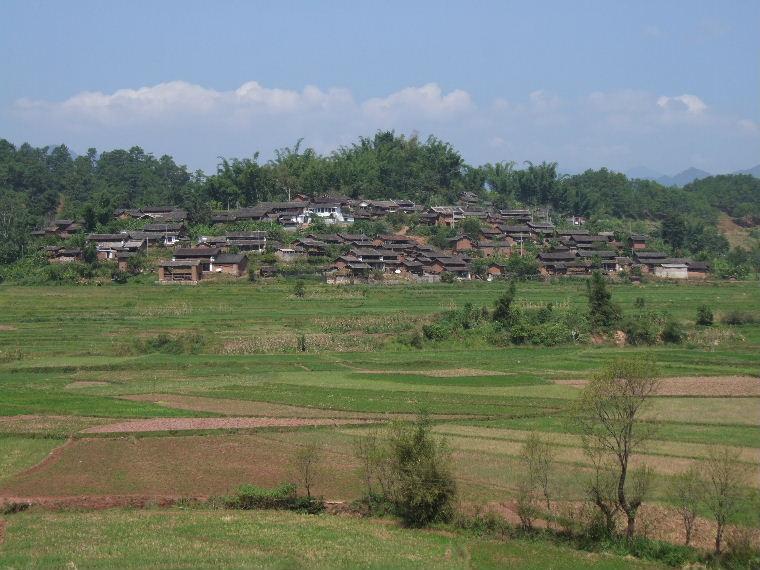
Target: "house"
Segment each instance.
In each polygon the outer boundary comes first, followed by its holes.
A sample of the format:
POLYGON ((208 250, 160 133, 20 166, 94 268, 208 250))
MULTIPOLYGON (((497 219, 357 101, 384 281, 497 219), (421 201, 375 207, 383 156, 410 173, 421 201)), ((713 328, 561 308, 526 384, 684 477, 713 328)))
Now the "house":
POLYGON ((435 214, 435 224, 450 227, 454 225, 465 218, 463 209, 458 206, 436 206, 429 208, 428 212, 435 214))
POLYGON ((213 263, 214 271, 218 273, 223 273, 239 277, 246 274, 248 266, 248 259, 245 254, 239 253, 237 254, 221 253, 214 259, 213 263))
POLYGON ((200 236, 200 237, 195 247, 217 247, 225 251, 228 246, 227 236, 200 236))
POLYGON ((532 215, 530 210, 524 209, 515 209, 511 210, 502 210, 499 212, 502 218, 509 223, 526 223, 532 220, 532 215))
POLYGON ((486 270, 486 274, 487 278, 493 279, 494 278, 506 276, 507 272, 507 266, 505 265, 493 262, 487 266, 486 270))
POLYGON ((274 255, 280 261, 288 263, 301 259, 305 259, 307 256, 306 251, 301 247, 287 247, 283 246, 276 249, 274 255))
POLYGON ((648 272, 653 272, 654 268, 668 258, 667 254, 662 252, 650 251, 634 251, 634 259, 638 265, 639 264, 643 271, 648 272))
POLYGON ((64 239, 71 237, 76 233, 82 230, 82 222, 69 219, 57 219, 52 221, 49 225, 42 229, 32 231, 30 235, 37 236, 52 236, 64 239))
POLYGON ((655 276, 663 278, 674 279, 688 279, 688 267, 686 263, 682 262, 669 262, 674 260, 664 260, 666 261, 655 266, 653 271, 655 276))
POLYGON ((151 240, 164 246, 174 246, 180 241, 187 239, 186 229, 184 224, 180 222, 160 222, 156 223, 147 224, 142 230, 151 240))
POLYGON ((512 242, 504 240, 482 240, 477 243, 477 248, 484 256, 501 255, 507 256, 512 254, 512 242))
POLYGON ((117 251, 115 254, 115 258, 117 262, 117 266, 118 270, 123 271, 129 271, 129 260, 139 254, 135 252, 129 251, 117 251))
POLYGON ((220 248, 210 247, 201 247, 199 248, 177 248, 173 253, 172 261, 196 260, 199 262, 200 270, 205 272, 214 271, 216 258, 221 254, 220 248))
POLYGON ((628 240, 628 245, 630 249, 634 251, 646 249, 648 238, 646 235, 640 234, 631 234, 628 240))
POLYGON ((67 248, 56 246, 48 246, 45 250, 50 263, 66 263, 83 260, 83 250, 80 248, 67 248))
POLYGON ((450 246, 452 250, 457 251, 466 251, 474 249, 476 242, 467 235, 462 234, 448 240, 450 246))
POLYGON ((196 284, 202 277, 201 259, 176 259, 174 260, 164 260, 159 263, 159 282, 164 283, 171 283, 175 282, 190 283, 196 284))
POLYGON ((235 247, 239 250, 244 251, 250 251, 258 253, 262 253, 266 250, 267 244, 268 232, 264 231, 252 231, 248 232, 236 232, 226 234, 227 247, 235 247))
POLYGON ((347 223, 353 223, 354 219, 352 215, 341 201, 327 197, 327 199, 312 201, 304 211, 304 214, 310 218, 321 218, 326 224, 347 223))
POLYGON ((710 268, 709 264, 707 262, 697 261, 692 261, 687 263, 687 275, 688 279, 707 279, 710 268))
POLYGON ((118 252, 132 252, 136 253, 145 251, 147 245, 145 240, 141 239, 132 239, 131 235, 126 233, 112 234, 93 234, 86 236, 87 241, 95 244, 96 250, 96 255, 98 260, 108 260, 115 259, 118 252))

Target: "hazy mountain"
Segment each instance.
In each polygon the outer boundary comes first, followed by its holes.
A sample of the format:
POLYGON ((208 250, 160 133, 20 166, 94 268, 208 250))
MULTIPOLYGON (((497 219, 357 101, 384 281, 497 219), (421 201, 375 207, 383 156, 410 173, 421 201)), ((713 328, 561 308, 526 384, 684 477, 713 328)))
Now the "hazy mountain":
POLYGON ((712 176, 710 173, 693 167, 691 167, 673 176, 663 176, 657 179, 657 182, 665 186, 683 186, 693 181, 712 176))
POLYGON ((626 176, 630 179, 635 179, 656 180, 663 177, 663 173, 654 170, 648 167, 640 165, 632 168, 625 172, 626 176))
POLYGON ((755 177, 760 178, 760 164, 757 165, 751 168, 743 170, 735 171, 734 174, 749 174, 755 177))

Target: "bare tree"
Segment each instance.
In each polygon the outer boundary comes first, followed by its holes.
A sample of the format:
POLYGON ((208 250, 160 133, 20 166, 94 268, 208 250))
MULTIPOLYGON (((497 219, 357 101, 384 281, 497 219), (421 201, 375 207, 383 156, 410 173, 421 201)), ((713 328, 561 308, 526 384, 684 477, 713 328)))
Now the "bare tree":
POLYGON ((615 530, 615 519, 620 509, 617 498, 615 469, 607 457, 599 453, 588 453, 593 465, 593 473, 586 490, 589 500, 598 510, 601 515, 607 534, 612 535, 615 530))
POLYGON ((532 518, 537 509, 535 505, 541 501, 545 505, 549 523, 552 518, 551 502, 552 482, 554 463, 553 451, 548 443, 535 434, 530 434, 522 448, 520 458, 523 468, 518 488, 518 513, 524 526, 529 529, 532 525, 532 518))
POLYGON ((675 506, 684 526, 685 536, 685 545, 689 546, 691 541, 698 508, 703 499, 703 493, 704 483, 701 478, 698 469, 694 464, 685 471, 675 476, 671 483, 669 491, 669 498, 675 506))
POLYGON ((658 376, 654 364, 645 360, 616 360, 594 377, 584 390, 576 408, 576 418, 582 434, 584 447, 587 454, 601 465, 613 468, 616 485, 615 494, 617 505, 626 517, 626 537, 630 540, 634 536, 636 515, 651 482, 651 477, 647 469, 632 475, 630 465, 631 459, 652 435, 651 425, 642 422, 640 416, 648 401, 655 392, 658 385, 658 376))
POLYGON ((323 446, 317 442, 309 442, 298 448, 292 459, 292 466, 296 476, 305 489, 308 497, 311 498, 311 490, 319 475, 323 458, 323 446))
POLYGON ((723 536, 726 525, 737 512, 741 504, 743 496, 742 488, 746 481, 746 469, 739 462, 739 452, 728 448, 712 450, 705 464, 704 504, 716 520, 715 553, 721 554, 723 536))
POLYGON ((365 486, 365 491, 368 496, 379 495, 389 499, 389 473, 388 448, 378 428, 369 428, 357 437, 354 443, 354 453, 360 464, 360 474, 365 486))

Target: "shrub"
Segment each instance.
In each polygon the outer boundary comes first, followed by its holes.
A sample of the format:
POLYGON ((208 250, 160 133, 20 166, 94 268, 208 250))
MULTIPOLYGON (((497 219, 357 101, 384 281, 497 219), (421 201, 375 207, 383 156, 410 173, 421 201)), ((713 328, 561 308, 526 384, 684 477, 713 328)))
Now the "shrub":
POLYGON ((696 324, 702 326, 711 326, 714 320, 713 313, 709 306, 705 305, 702 305, 697 309, 696 324))
POLYGON ((305 297, 306 294, 305 285, 303 281, 297 281, 295 285, 294 286, 293 293, 296 297, 301 298, 305 297))
POLYGON ((423 345, 423 338, 419 331, 415 331, 409 340, 409 344, 413 347, 417 349, 422 349, 423 345))
POLYGON ((453 283, 454 281, 454 276, 452 273, 448 272, 442 272, 440 276, 440 281, 443 283, 453 283))
POLYGON ((721 321, 726 324, 731 325, 755 324, 758 320, 757 317, 751 313, 735 310, 728 313, 722 317, 721 321))
POLYGON ((591 280, 587 282, 587 293, 589 308, 589 316, 592 326, 597 329, 610 327, 615 325, 620 321, 622 313, 619 306, 612 301, 611 295, 607 289, 605 281, 600 271, 593 271, 591 280))
POLYGON ((656 343, 658 335, 655 324, 651 319, 644 315, 630 317, 625 320, 622 325, 622 330, 625 332, 628 342, 633 345, 651 345, 656 343))
POLYGON ((389 452, 391 482, 390 497, 396 513, 408 527, 423 527, 435 522, 449 520, 453 512, 453 506, 456 495, 456 484, 450 469, 451 452, 444 440, 436 438, 432 435, 430 421, 423 413, 413 425, 397 424, 392 429, 389 441, 389 452))
POLYGON ((224 508, 245 510, 256 509, 268 509, 291 510, 312 513, 322 512, 324 508, 324 501, 308 497, 298 497, 296 484, 284 483, 271 489, 250 484, 242 485, 231 495, 223 498, 224 508))
POLYGON ((678 322, 674 320, 669 320, 666 324, 661 334, 661 338, 663 342, 671 344, 679 344, 683 342, 687 335, 678 322))
POLYGON ((205 338, 201 335, 197 334, 171 335, 163 333, 154 336, 135 340, 134 347, 138 352, 147 353, 188 354, 199 352, 205 346, 205 338))
POLYGON ((446 340, 452 336, 452 330, 447 324, 441 323, 431 323, 423 326, 423 333, 425 338, 429 340, 446 340))

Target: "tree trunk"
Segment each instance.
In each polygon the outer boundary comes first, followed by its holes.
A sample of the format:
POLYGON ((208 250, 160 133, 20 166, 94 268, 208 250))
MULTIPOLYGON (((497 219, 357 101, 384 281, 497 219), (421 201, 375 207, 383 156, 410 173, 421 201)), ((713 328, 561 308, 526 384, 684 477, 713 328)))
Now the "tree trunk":
POLYGON ((635 526, 635 511, 626 513, 627 521, 626 537, 627 541, 631 542, 634 536, 635 526))
POLYGON ((722 545, 723 525, 719 522, 717 526, 716 532, 715 545, 715 554, 720 554, 722 545))

